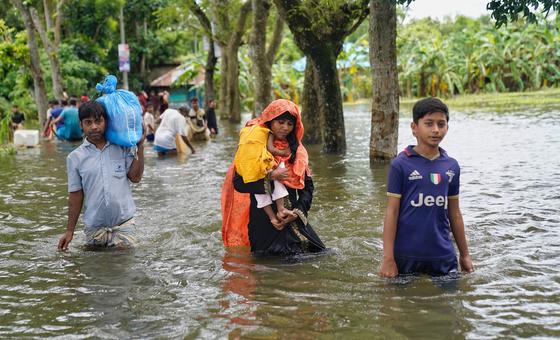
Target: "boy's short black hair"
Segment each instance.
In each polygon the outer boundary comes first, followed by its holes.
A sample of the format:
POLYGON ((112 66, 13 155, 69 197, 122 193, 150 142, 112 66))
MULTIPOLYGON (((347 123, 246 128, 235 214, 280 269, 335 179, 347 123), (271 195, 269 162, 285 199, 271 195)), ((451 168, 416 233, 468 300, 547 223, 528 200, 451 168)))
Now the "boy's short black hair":
POLYGON ((449 113, 448 108, 440 99, 433 97, 427 97, 416 102, 413 107, 413 119, 414 123, 418 123, 419 119, 423 118, 427 114, 438 112, 444 113, 448 122, 449 120, 449 113))
POLYGON ((69 104, 72 106, 76 106, 77 104, 77 100, 73 98, 72 97, 69 101, 69 104))
POLYGON ((108 119, 106 111, 103 106, 103 105, 96 101, 91 100, 84 103, 80 106, 78 111, 79 113, 79 118, 80 122, 85 119, 90 118, 98 119, 102 116, 106 122, 108 119))

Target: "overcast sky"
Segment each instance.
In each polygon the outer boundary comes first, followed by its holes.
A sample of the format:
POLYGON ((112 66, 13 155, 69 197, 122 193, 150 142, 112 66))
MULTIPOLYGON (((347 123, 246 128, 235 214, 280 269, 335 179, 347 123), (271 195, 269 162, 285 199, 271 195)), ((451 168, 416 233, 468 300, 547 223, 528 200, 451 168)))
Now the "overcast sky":
POLYGON ((441 19, 447 16, 465 15, 471 17, 476 18, 482 15, 489 14, 486 10, 486 5, 491 0, 414 0, 408 8, 407 18, 420 18, 429 17, 441 19))

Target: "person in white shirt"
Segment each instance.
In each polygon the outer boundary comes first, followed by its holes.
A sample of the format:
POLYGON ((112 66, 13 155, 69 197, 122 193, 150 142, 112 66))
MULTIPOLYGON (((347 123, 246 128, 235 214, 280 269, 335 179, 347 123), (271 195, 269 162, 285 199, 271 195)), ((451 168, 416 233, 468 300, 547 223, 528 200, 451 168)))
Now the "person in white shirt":
POLYGON ((188 133, 186 119, 177 110, 171 109, 167 109, 162 114, 160 118, 161 119, 161 123, 155 133, 154 145, 154 149, 158 154, 158 156, 173 155, 177 154, 176 136, 178 134, 188 147, 191 149, 192 153, 196 153, 187 136, 188 133))
POLYGON ((146 140, 149 142, 154 142, 155 134, 155 119, 153 113, 153 105, 149 104, 150 105, 147 105, 146 109, 143 113, 143 122, 146 129, 147 130, 146 135, 146 140))

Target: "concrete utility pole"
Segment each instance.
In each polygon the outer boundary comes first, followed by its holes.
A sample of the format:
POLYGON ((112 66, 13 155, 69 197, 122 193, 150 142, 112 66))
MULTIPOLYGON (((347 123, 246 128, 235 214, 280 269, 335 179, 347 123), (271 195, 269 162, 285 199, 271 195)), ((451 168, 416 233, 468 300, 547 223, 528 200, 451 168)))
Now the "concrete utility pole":
MULTIPOLYGON (((125 44, 125 36, 124 17, 123 10, 124 6, 124 2, 123 5, 120 9, 120 36, 121 44, 125 44)), ((129 89, 128 82, 128 71, 122 71, 123 75, 123 89, 127 90, 129 89)))

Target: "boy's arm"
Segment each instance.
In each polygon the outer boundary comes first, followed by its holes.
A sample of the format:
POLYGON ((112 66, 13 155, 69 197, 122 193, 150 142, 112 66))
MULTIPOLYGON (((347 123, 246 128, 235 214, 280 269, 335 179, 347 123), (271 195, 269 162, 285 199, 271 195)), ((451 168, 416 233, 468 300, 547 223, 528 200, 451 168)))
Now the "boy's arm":
POLYGON ((65 233, 59 240, 58 246, 58 250, 66 251, 69 245, 73 238, 75 227, 78 221, 79 215, 81 211, 83 203, 84 198, 84 194, 82 189, 74 192, 69 192, 68 203, 68 219, 67 228, 65 233))
POLYGON ((383 257, 379 273, 381 277, 394 277, 398 275, 398 271, 394 257, 394 245, 396 236, 397 224, 400 206, 400 198, 398 197, 388 196, 387 205, 383 231, 383 257))
POLYGON ((468 272, 473 272, 474 270, 468 247, 468 245, 465 233, 464 223, 461 212, 459 206, 459 201, 458 197, 456 198, 452 198, 448 200, 448 210, 451 230, 455 239, 460 254, 460 258, 459 262, 462 270, 468 272))

